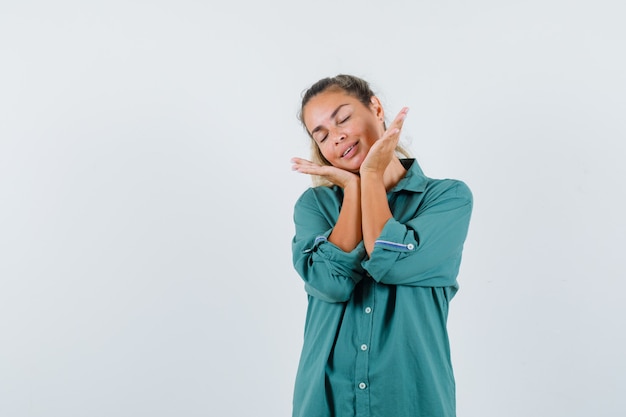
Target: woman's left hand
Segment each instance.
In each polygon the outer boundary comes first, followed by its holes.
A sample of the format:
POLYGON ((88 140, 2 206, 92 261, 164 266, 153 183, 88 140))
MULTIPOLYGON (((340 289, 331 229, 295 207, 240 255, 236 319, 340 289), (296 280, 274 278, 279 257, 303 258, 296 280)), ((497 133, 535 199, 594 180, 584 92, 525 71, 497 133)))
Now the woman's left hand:
POLYGON ((329 165, 320 165, 305 159, 296 157, 291 160, 293 170, 301 173, 320 176, 323 177, 332 183, 344 189, 353 184, 359 185, 359 177, 354 173, 329 165))
POLYGON ((399 141, 400 133, 404 121, 408 112, 408 108, 404 107, 399 113, 380 139, 378 139, 370 149, 365 159, 361 165, 360 170, 361 175, 365 173, 374 173, 382 176, 393 157, 397 145, 399 141))

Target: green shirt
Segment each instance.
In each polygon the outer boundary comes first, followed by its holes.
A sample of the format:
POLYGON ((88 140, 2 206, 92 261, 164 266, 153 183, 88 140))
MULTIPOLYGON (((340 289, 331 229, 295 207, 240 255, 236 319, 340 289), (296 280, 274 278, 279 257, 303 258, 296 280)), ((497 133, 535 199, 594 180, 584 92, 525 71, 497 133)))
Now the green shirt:
POLYGON ((294 266, 304 281, 308 301, 303 346, 294 389, 293 417, 427 417, 455 417, 455 388, 446 324, 449 303, 459 287, 456 281, 472 208, 472 193, 462 181, 448 179, 440 180, 426 178, 415 160, 402 160, 408 173, 387 195, 393 216, 385 225, 369 258, 362 242, 348 254, 327 240, 339 216, 343 195, 341 187, 317 187, 306 190, 295 204, 294 217, 296 231, 292 244, 294 266))

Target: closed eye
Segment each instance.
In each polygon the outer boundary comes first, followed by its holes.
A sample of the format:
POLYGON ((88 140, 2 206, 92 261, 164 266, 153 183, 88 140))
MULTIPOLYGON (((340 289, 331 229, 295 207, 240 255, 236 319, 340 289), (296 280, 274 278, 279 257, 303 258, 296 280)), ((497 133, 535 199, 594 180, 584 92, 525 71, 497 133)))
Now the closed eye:
POLYGON ((338 124, 341 124, 345 122, 349 119, 350 119, 350 115, 348 115, 348 116, 339 121, 338 124))
POLYGON ((313 139, 320 143, 324 142, 327 138, 328 137, 328 133, 326 131, 325 135, 323 132, 318 132, 314 137, 313 135, 313 139))

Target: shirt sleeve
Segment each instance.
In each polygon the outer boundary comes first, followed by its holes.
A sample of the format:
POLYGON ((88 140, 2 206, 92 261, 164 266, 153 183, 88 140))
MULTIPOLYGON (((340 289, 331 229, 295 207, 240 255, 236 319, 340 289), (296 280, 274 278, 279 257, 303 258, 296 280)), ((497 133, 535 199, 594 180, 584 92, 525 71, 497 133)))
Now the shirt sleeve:
POLYGON ((455 180, 440 180, 426 191, 414 218, 402 223, 392 217, 385 225, 379 237, 376 241, 370 257, 362 262, 364 269, 378 282, 394 285, 441 287, 455 286, 460 264, 463 246, 467 234, 473 203, 473 198, 470 190, 465 183, 455 180))
POLYGON ((362 278, 365 272, 360 264, 366 253, 362 241, 352 252, 345 252, 335 245, 327 240, 331 232, 340 209, 340 204, 331 197, 331 190, 323 190, 319 187, 310 189, 302 195, 296 204, 294 211, 295 235, 292 242, 293 262, 295 268, 304 281, 306 293, 327 302, 344 302, 349 299, 355 286, 362 278))

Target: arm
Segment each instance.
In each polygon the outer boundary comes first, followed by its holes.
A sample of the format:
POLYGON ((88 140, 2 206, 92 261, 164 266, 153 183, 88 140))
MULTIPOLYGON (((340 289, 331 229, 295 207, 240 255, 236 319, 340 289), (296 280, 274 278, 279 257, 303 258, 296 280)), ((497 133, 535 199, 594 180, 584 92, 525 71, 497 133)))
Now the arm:
POLYGON ((361 189, 361 182, 359 176, 347 171, 331 166, 321 166, 307 160, 300 158, 292 158, 293 165, 292 169, 301 173, 322 176, 343 189, 343 195, 342 199, 341 210, 335 224, 332 227, 332 231, 328 240, 346 252, 353 251, 362 239, 361 216, 361 203, 360 199, 361 189))
POLYGON ((336 223, 333 228, 328 240, 345 252, 349 252, 355 249, 362 240, 361 215, 361 180, 357 177, 349 185, 344 188, 344 194, 341 209, 336 223))
POLYGON ((399 140, 400 132, 408 111, 405 106, 400 112, 389 128, 378 141, 374 144, 360 167, 361 185, 361 199, 363 239, 367 253, 371 256, 375 242, 388 220, 393 217, 387 198, 387 189, 394 185, 404 176, 405 172, 395 154, 395 150, 399 140))
POLYGON ((342 205, 341 194, 336 188, 322 187, 308 189, 297 201, 294 212, 294 219, 296 231, 292 244, 294 266, 304 281, 307 293, 326 302, 343 302, 349 300, 355 285, 362 279, 364 272, 361 262, 365 254, 362 243, 358 243, 352 250, 345 251, 328 239, 335 230, 333 223, 343 214, 348 214, 343 210, 346 204, 342 205))
POLYGON ((374 249, 375 241, 379 236, 388 220, 393 218, 389 205, 385 186, 381 176, 372 173, 363 173, 361 179, 362 186, 361 191, 362 196, 361 198, 363 225, 362 223, 363 233, 363 238, 366 251, 370 257, 374 249))
POLYGON ((375 244, 369 260, 363 262, 363 267, 379 282, 394 285, 429 286, 440 287, 456 285, 456 278, 459 269, 463 246, 467 233, 473 204, 472 195, 469 189, 463 182, 452 180, 439 180, 431 183, 423 193, 411 195, 412 201, 407 203, 417 208, 416 212, 408 218, 389 218, 375 244))

